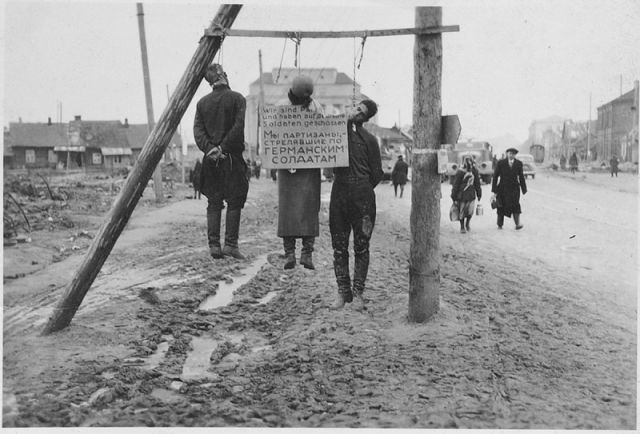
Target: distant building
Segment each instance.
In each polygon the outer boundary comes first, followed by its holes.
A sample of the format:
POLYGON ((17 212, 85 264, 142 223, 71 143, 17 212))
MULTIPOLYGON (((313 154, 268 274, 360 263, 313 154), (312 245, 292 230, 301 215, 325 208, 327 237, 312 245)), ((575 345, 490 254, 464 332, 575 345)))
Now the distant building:
MULTIPOLYGON (((312 78, 314 82, 314 92, 312 96, 323 108, 326 115, 331 115, 343 113, 357 101, 368 97, 361 93, 359 84, 344 73, 338 71, 334 68, 275 68, 270 72, 264 73, 257 80, 250 84, 249 93, 246 97, 247 104, 245 122, 245 139, 248 149, 250 158, 255 158, 258 141, 258 110, 262 88, 264 92, 264 106, 275 105, 283 100, 287 100, 287 95, 294 78, 299 75, 306 75, 312 78)), ((370 121, 375 122, 376 117, 370 121)))
POLYGON ((533 121, 530 126, 528 139, 525 143, 524 148, 528 150, 531 145, 544 145, 546 158, 557 159, 561 155, 562 149, 562 134, 564 123, 566 119, 559 116, 552 116, 547 118, 533 121))
POLYGON ((597 160, 608 161, 614 153, 621 161, 638 162, 638 85, 636 80, 635 87, 619 97, 597 108, 598 115, 597 122, 597 160))
POLYGON ((593 157, 597 141, 596 126, 597 122, 592 120, 590 126, 588 121, 581 121, 565 120, 562 132, 562 143, 560 151, 560 155, 564 155, 567 159, 575 151, 581 161, 591 160, 593 157))
MULTIPOLYGON (((83 121, 80 115, 67 124, 52 124, 50 118, 47 123, 10 123, 8 132, 5 136, 5 142, 9 141, 13 159, 13 168, 46 168, 96 170, 115 170, 133 165, 137 159, 149 135, 147 124, 129 124, 127 118, 123 124, 120 120, 106 121, 83 121)), ((179 135, 175 133, 168 148, 176 147, 181 149, 182 141, 179 135)))
POLYGON ((375 136, 380 147, 380 151, 384 175, 384 179, 390 179, 391 173, 399 155, 403 155, 404 161, 411 165, 412 138, 396 126, 389 128, 381 127, 372 123, 366 123, 365 127, 371 134, 375 136))
POLYGON ((51 117, 47 123, 26 123, 22 122, 10 123, 8 131, 4 139, 10 143, 10 150, 13 154, 13 168, 24 168, 28 167, 39 168, 55 168, 58 160, 55 150, 56 147, 64 146, 68 143, 67 128, 65 124, 51 123, 51 117))

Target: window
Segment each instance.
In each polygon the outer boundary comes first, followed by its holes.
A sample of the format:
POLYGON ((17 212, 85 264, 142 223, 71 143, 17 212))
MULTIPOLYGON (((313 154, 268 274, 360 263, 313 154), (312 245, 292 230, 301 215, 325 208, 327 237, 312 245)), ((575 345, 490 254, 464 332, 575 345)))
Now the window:
POLYGON ((100 165, 102 162, 102 158, 101 154, 96 152, 97 153, 92 153, 92 164, 96 165, 100 165))
POLYGON ((25 152, 25 159, 26 163, 35 163, 36 161, 36 157, 35 150, 33 149, 26 149, 25 152))
POLYGON ((48 162, 51 163, 57 163, 57 157, 54 151, 53 150, 49 150, 48 153, 48 162))
POLYGON ((122 163, 122 157, 121 155, 117 155, 115 156, 114 157, 114 163, 118 164, 122 163))

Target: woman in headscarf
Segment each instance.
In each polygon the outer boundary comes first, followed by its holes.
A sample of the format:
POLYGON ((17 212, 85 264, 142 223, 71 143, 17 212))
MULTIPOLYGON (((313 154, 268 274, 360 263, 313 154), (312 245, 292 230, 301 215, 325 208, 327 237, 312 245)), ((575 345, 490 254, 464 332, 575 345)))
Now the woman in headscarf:
POLYGON ((482 194, 481 185, 478 171, 471 156, 465 156, 462 167, 456 173, 453 186, 451 193, 451 197, 453 201, 458 203, 460 227, 460 232, 465 233, 470 230, 470 221, 473 215, 475 209, 476 197, 480 201, 482 194))

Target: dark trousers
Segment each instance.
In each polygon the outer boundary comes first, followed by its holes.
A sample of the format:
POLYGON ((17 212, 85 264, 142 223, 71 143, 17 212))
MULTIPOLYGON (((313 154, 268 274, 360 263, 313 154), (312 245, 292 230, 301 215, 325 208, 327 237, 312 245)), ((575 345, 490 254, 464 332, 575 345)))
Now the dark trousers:
POLYGON ((375 195, 371 184, 367 181, 353 184, 334 183, 331 194, 329 223, 334 253, 334 270, 339 287, 346 284, 350 281, 349 272, 349 240, 351 232, 353 232, 354 254, 355 259, 354 264, 353 292, 362 294, 368 272, 369 261, 370 257, 369 248, 370 241, 375 223, 376 213, 375 195))

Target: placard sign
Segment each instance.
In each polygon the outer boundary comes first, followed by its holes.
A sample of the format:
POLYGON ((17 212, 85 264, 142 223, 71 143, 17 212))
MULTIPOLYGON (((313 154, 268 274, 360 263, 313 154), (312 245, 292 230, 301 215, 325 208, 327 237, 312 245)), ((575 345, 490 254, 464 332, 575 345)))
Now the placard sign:
POLYGON ((261 158, 263 167, 270 169, 318 168, 333 167, 345 167, 349 165, 348 152, 347 115, 329 116, 324 117, 318 113, 308 111, 299 106, 286 106, 266 107, 263 111, 263 142, 261 158))

